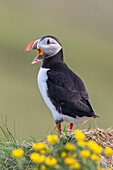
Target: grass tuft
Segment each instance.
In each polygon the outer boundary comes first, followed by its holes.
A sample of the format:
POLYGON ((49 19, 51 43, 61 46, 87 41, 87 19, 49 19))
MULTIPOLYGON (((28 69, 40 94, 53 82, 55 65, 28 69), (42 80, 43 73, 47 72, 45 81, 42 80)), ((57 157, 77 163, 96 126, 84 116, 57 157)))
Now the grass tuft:
POLYGON ((59 170, 63 169, 68 170, 72 169, 89 170, 99 170, 102 168, 107 170, 107 166, 113 169, 113 155, 109 156, 109 157, 105 155, 104 151, 106 147, 111 147, 109 148, 113 149, 113 130, 112 128, 106 129, 99 129, 101 128, 93 129, 89 129, 79 132, 79 135, 84 135, 87 137, 83 141, 78 143, 83 143, 86 145, 84 146, 79 146, 77 142, 78 142, 78 139, 76 139, 74 131, 70 134, 68 131, 66 125, 64 128, 61 135, 57 139, 54 134, 57 134, 56 129, 55 129, 50 133, 49 140, 53 142, 52 144, 46 139, 48 138, 37 140, 31 136, 29 140, 25 140, 21 141, 17 140, 15 136, 10 131, 7 125, 7 120, 6 118, 5 122, 2 122, 3 126, 0 126, 0 128, 4 136, 4 141, 0 142, 0 168, 1 170, 12 169, 31 169, 38 168, 38 169, 59 170), (97 145, 93 144, 95 145, 95 149, 92 150, 87 144, 89 140, 91 140, 97 143, 97 145), (96 149, 97 146, 98 151, 98 148, 102 147, 102 153, 98 154, 94 153, 96 149), (14 151, 15 149, 15 153, 21 158, 16 158, 15 155, 12 155, 12 151, 14 151), (18 155, 19 150, 18 150, 20 147, 23 151, 24 152, 22 154, 18 155), (43 146, 45 146, 45 148, 40 148, 42 149, 39 148, 43 146), (34 145, 37 144, 38 142, 38 145, 34 145), (69 145, 66 144, 69 143, 69 145), (95 159, 97 160, 92 160, 95 159))

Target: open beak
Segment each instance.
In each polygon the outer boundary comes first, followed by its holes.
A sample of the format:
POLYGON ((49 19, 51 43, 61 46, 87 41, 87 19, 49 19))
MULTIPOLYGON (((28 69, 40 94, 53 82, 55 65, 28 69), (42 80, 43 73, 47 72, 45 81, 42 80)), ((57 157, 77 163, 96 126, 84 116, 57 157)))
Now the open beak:
POLYGON ((32 62, 31 64, 34 64, 39 62, 43 60, 45 58, 41 55, 43 55, 43 51, 39 46, 40 39, 39 39, 37 40, 36 40, 27 45, 24 51, 27 51, 37 49, 38 50, 38 54, 32 62))

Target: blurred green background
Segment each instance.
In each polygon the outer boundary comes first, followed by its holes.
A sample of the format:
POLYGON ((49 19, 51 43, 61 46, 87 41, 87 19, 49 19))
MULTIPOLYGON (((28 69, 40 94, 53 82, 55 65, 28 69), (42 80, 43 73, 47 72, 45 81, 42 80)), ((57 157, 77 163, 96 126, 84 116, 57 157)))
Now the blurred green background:
MULTIPOLYGON (((55 1, 53 0, 31 0, 18 0, 0 0, 0 115, 2 114, 4 118, 7 114, 9 128, 13 131, 14 123, 14 119, 16 122, 16 128, 17 136, 22 137, 28 137, 31 135, 38 138, 46 135, 54 129, 55 125, 52 115, 48 108, 46 106, 38 89, 37 82, 37 76, 41 63, 33 65, 30 64, 38 52, 36 51, 24 52, 24 49, 28 43, 45 35, 54 35, 59 39, 63 47, 65 61, 71 69, 79 75, 84 82, 90 98, 91 103, 97 115, 101 117, 96 122, 97 126, 104 128, 109 127, 113 125, 113 1, 111 0, 70 0, 55 1)), ((87 123, 79 127, 86 128, 91 124, 91 128, 96 126, 94 120, 91 120, 87 123)))

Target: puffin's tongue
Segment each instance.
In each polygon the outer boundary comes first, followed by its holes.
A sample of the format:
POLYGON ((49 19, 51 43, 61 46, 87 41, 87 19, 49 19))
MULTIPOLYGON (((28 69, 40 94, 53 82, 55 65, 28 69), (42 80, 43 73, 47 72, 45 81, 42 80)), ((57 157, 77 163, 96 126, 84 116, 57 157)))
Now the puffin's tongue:
POLYGON ((36 49, 38 50, 38 54, 39 56, 41 52, 42 52, 40 48, 36 49))

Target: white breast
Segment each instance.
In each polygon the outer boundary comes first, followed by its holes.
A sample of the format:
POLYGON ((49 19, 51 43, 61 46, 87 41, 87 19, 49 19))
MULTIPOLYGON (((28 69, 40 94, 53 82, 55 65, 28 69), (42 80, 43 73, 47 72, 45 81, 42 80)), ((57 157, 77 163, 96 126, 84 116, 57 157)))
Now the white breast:
POLYGON ((38 83, 39 89, 47 106, 48 106, 52 113, 55 120, 56 121, 61 120, 62 119, 62 115, 57 112, 55 107, 52 103, 47 94, 48 87, 47 86, 47 81, 48 77, 47 76, 47 71, 50 69, 44 68, 41 67, 38 74, 38 83))

